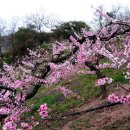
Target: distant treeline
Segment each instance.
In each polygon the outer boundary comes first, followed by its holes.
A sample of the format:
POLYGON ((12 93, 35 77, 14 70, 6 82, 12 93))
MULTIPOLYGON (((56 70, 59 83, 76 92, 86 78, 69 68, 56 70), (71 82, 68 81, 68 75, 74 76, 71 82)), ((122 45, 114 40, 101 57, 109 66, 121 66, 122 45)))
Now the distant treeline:
POLYGON ((79 21, 68 21, 70 22, 66 22, 59 24, 61 25, 57 25, 49 32, 41 31, 37 31, 35 27, 36 26, 31 25, 31 24, 26 27, 20 27, 16 32, 12 33, 11 33, 7 36, 1 36, 1 43, 4 43, 1 45, 4 45, 7 49, 10 45, 10 51, 15 58, 16 55, 23 54, 26 50, 28 48, 32 48, 42 44, 46 44, 55 42, 56 40, 61 41, 69 38, 71 34, 72 36, 74 31, 78 33, 79 35, 81 32, 81 28, 86 28, 86 30, 89 30, 90 28, 85 22, 79 21))

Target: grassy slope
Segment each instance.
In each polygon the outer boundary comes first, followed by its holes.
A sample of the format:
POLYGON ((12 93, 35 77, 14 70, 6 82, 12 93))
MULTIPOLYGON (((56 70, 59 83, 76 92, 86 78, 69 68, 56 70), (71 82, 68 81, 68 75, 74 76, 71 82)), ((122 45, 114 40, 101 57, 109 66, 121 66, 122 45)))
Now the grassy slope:
MULTIPOLYGON (((51 86, 47 88, 45 86, 41 87, 39 91, 35 97, 28 101, 28 106, 31 107, 32 111, 23 116, 26 117, 28 117, 33 115, 40 121, 40 125, 33 129, 36 130, 42 130, 44 126, 44 130, 45 129, 48 129, 43 125, 47 124, 50 130, 57 129, 62 125, 63 121, 58 120, 54 120, 49 122, 44 124, 41 123, 45 121, 43 119, 43 121, 41 120, 39 115, 38 115, 37 111, 40 105, 44 103, 47 103, 50 110, 48 119, 59 115, 64 114, 68 112, 75 107, 83 105, 84 103, 90 99, 93 99, 98 97, 99 95, 100 97, 100 90, 99 88, 95 86, 95 82, 96 78, 94 75, 77 75, 73 76, 71 81, 68 81, 62 80, 61 83, 64 87, 65 86, 70 89, 74 92, 81 96, 80 100, 75 97, 64 98, 64 97, 60 92, 55 89, 56 87, 56 85, 51 86)), ((104 73, 108 76, 111 76, 114 80, 114 82, 128 83, 128 81, 124 79, 122 72, 122 68, 121 70, 109 69, 104 69, 103 72, 104 73)), ((129 129, 129 126, 128 127, 129 129)))
MULTIPOLYGON (((96 77, 93 75, 77 75, 73 77, 72 76, 72 81, 66 82, 68 81, 62 80, 61 83, 64 87, 65 86, 70 89, 82 98, 78 99, 75 97, 64 98, 63 94, 62 94, 58 91, 54 88, 56 88, 55 85, 52 86, 48 88, 44 87, 46 86, 41 87, 39 91, 36 96, 32 98, 32 99, 27 102, 28 106, 32 106, 32 111, 26 115, 29 116, 34 115, 39 121, 40 119, 40 118, 37 113, 37 111, 40 105, 44 103, 47 103, 49 108, 50 108, 49 117, 50 118, 54 116, 56 115, 54 114, 63 114, 70 110, 71 109, 77 106, 83 105, 87 100, 94 98, 100 95, 100 90, 99 88, 95 86, 95 81, 96 77), (33 104, 35 105, 32 105, 33 104)), ((52 129, 56 127, 58 128, 60 124, 60 122, 56 122, 58 121, 54 122, 51 122, 53 123, 49 125, 53 128, 50 129, 52 129)), ((40 126, 39 126, 34 129, 38 130, 41 130, 40 126)))

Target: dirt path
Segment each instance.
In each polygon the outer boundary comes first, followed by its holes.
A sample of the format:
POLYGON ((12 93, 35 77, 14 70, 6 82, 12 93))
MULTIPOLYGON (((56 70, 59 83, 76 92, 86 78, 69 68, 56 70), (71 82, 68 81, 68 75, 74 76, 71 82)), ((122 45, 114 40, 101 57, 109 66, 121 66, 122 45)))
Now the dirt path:
MULTIPOLYGON (((128 124, 130 124, 130 120, 127 120, 128 116, 129 114, 130 116, 130 104, 125 104, 121 105, 115 106, 108 108, 104 108, 104 109, 93 112, 87 113, 83 115, 78 116, 77 119, 69 121, 69 122, 62 127, 62 130, 126 130, 126 126, 128 124), (126 125, 125 125, 124 125, 123 121, 127 122, 126 123, 126 125), (110 129, 108 128, 114 127, 116 128, 110 129), (116 125, 117 126, 113 126, 114 122, 116 125)), ((82 111, 91 107, 99 106, 100 105, 107 101, 106 100, 94 99, 96 100, 92 100, 82 106, 76 109, 79 111, 82 111)))

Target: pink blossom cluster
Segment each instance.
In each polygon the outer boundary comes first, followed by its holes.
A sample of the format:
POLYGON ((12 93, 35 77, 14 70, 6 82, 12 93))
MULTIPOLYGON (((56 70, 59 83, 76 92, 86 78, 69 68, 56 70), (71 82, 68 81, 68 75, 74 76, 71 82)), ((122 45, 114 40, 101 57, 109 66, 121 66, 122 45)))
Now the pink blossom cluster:
POLYGON ((108 96, 108 100, 113 103, 114 102, 126 103, 130 103, 130 94, 126 96, 117 96, 117 95, 113 93, 114 94, 112 94, 108 96))
POLYGON ((4 115, 8 114, 7 115, 10 113, 10 109, 6 108, 7 107, 4 107, 0 108, 0 115, 6 114, 4 115))
POLYGON ((96 12, 102 16, 100 17, 104 17, 106 20, 110 21, 114 20, 112 18, 107 15, 107 13, 100 9, 96 9, 96 12))
POLYGON ((111 64, 107 63, 102 63, 104 64, 100 64, 97 66, 95 67, 98 69, 111 68, 112 68, 111 64))
POLYGON ((72 36, 70 36, 70 40, 74 43, 75 46, 80 47, 81 46, 79 42, 72 36))
POLYGON ((100 50, 96 50, 96 52, 106 57, 113 62, 114 62, 114 63, 119 61, 119 58, 118 57, 114 57, 114 55, 104 47, 103 46, 100 50))
POLYGON ((130 63, 128 63, 127 68, 128 69, 130 69, 130 63))
MULTIPOLYGON (((3 69, 1 69, 1 75, 0 81, 1 85, 5 86, 13 91, 5 90, 0 91, 0 101, 4 102, 7 106, 0 108, 0 114, 8 114, 9 116, 5 119, 5 123, 2 130, 16 130, 17 124, 20 120, 20 116, 25 110, 25 101, 27 94, 27 90, 29 90, 31 86, 43 83, 50 84, 58 82, 62 79, 69 79, 72 74, 78 73, 91 74, 95 74, 95 72, 89 70, 92 68, 87 68, 85 64, 87 62, 91 63, 95 67, 98 69, 107 68, 119 68, 124 65, 129 61, 130 57, 130 36, 126 37, 122 36, 113 38, 110 37, 121 28, 116 24, 117 20, 114 20, 101 10, 97 10, 98 13, 109 21, 111 21, 111 25, 114 23, 114 26, 109 26, 111 27, 111 29, 107 27, 102 28, 99 32, 89 31, 82 29, 83 35, 86 39, 83 43, 80 43, 81 38, 78 34, 74 33, 77 39, 70 35, 71 44, 70 45, 68 41, 60 43, 58 41, 53 47, 53 55, 62 54, 66 50, 69 52, 73 53, 72 49, 75 48, 77 49, 77 52, 68 59, 68 61, 64 61, 58 64, 52 63, 48 63, 51 69, 47 76, 43 79, 42 79, 35 75, 33 75, 34 68, 36 67, 37 60, 43 56, 39 52, 30 50, 28 49, 30 56, 26 56, 20 61, 21 65, 15 66, 10 66, 6 64, 3 65, 3 69), (110 61, 110 63, 99 64, 97 63, 99 56, 102 56, 110 61), (121 44, 120 49, 118 44, 116 44, 116 40, 119 38, 121 38, 123 42, 121 44), (110 40, 106 41, 101 40, 102 37, 110 38, 110 40), (74 59, 75 65, 71 63, 70 59, 74 59), (94 40, 93 36, 96 36, 95 41, 94 40), (32 61, 35 60, 35 62, 32 61)), ((107 98, 112 102, 130 103, 130 95, 117 97, 114 93, 107 98)), ((48 108, 46 103, 41 105, 38 111, 42 118, 48 117, 48 108)), ((96 86, 101 86, 105 84, 110 84, 113 79, 106 77, 96 81, 96 86)), ((59 87, 60 91, 63 93, 65 97, 70 94, 75 94, 69 90, 64 87, 59 87)), ((22 122, 21 125, 24 129, 32 129, 32 125, 31 125, 26 122, 22 122)), ((127 75, 130 76, 130 65, 128 62, 127 68, 128 70, 127 75)), ((33 125, 34 126, 38 124, 36 121, 33 125)), ((127 23, 129 25, 129 21, 126 21, 127 23)))
MULTIPOLYGON (((102 44, 99 38, 99 36, 97 39, 95 44, 93 46, 92 43, 89 41, 87 41, 82 44, 79 44, 76 39, 75 39, 71 36, 70 38, 72 42, 76 45, 75 46, 79 47, 79 48, 76 59, 79 64, 84 64, 86 62, 91 62, 95 61, 97 57, 95 56, 98 54, 99 54, 106 57, 108 59, 113 63, 106 63, 102 65, 96 67, 99 68, 119 68, 124 64, 127 62, 126 55, 123 54, 124 50, 125 49, 121 49, 120 51, 113 50, 115 51, 110 51, 103 46, 101 46, 102 44)), ((113 47, 109 46, 110 49, 113 47)))
POLYGON ((127 72, 123 74, 125 74, 125 76, 126 79, 130 79, 130 63, 128 63, 126 69, 127 67, 127 72))
POLYGON ((21 125, 21 127, 27 130, 32 130, 33 128, 31 125, 26 122, 22 122, 21 125))
POLYGON ((70 50, 71 46, 72 45, 68 44, 67 40, 66 42, 61 42, 63 43, 57 42, 54 44, 53 45, 53 55, 60 54, 66 50, 70 50))
POLYGON ((60 87, 58 87, 61 93, 64 93, 62 94, 66 97, 69 95, 73 95, 74 93, 70 90, 64 87, 58 86, 60 87))
POLYGON ((123 54, 127 56, 127 58, 129 58, 130 52, 130 48, 129 35, 126 39, 127 43, 128 44, 124 45, 125 49, 123 54))
POLYGON ((58 82, 60 79, 65 79, 70 77, 70 75, 73 75, 76 70, 72 64, 69 63, 71 62, 64 62, 66 63, 59 64, 57 65, 53 63, 49 63, 51 69, 51 73, 44 81, 45 83, 50 85, 50 84, 58 82))
POLYGON ((67 97, 67 95, 71 92, 67 91, 69 90, 64 87, 59 86, 59 90, 62 92, 65 97, 67 97))
POLYGON ((58 86, 59 91, 64 95, 64 97, 72 96, 78 98, 79 99, 81 97, 69 89, 66 88, 62 86, 58 86))
POLYGON ((8 115, 8 117, 4 119, 4 124, 2 129, 5 130, 16 130, 17 128, 17 124, 20 120, 20 118, 21 114, 25 112, 27 109, 25 108, 21 108, 17 109, 19 108, 15 108, 11 110, 10 115, 9 117, 8 115))
POLYGON ((23 64, 29 67, 34 68, 34 64, 33 64, 30 62, 22 61, 22 65, 23 64))
POLYGON ((45 103, 41 105, 38 111, 41 117, 44 118, 48 116, 48 108, 46 103, 45 103))
MULTIPOLYGON (((1 74, 2 76, 0 80, 0 82, 3 86, 7 86, 7 88, 12 89, 12 91, 8 90, 7 91, 3 89, 4 90, 0 91, 0 101, 4 103, 6 106, 1 108, 0 111, 0 115, 1 115, 5 114, 9 116, 6 118, 5 119, 3 127, 4 130, 16 130, 17 124, 20 120, 20 118, 21 114, 25 112, 26 109, 24 109, 25 105, 26 91, 29 87, 38 83, 42 80, 32 75, 27 73, 19 67, 13 67, 6 64, 3 65, 3 70, 1 70, 1 74), (16 94, 15 92, 16 89, 16 94)), ((26 63, 24 60, 23 64, 27 66, 31 66, 29 67, 32 68, 35 66, 29 62, 26 63)), ((31 126, 28 126, 27 130, 31 129, 31 126)), ((36 126, 38 124, 36 123, 32 126, 36 126)))
MULTIPOLYGON (((3 127, 3 130, 22 130, 20 127, 19 129, 17 123, 21 122, 20 121, 20 117, 22 113, 28 112, 28 109, 26 108, 18 108, 20 109, 16 108, 13 110, 12 108, 12 113, 9 117, 5 118, 4 123, 5 123, 3 127)), ((39 122, 35 120, 33 116, 32 116, 29 121, 31 121, 31 124, 27 123, 28 122, 23 122, 21 123, 21 127, 27 130, 29 130, 34 129, 32 128, 36 126, 40 123, 39 122)))
POLYGON ((94 73, 96 72, 87 70, 87 67, 85 65, 81 64, 76 64, 75 66, 70 63, 72 62, 67 61, 67 62, 60 64, 49 63, 51 70, 51 72, 49 76, 44 80, 42 80, 43 82, 50 85, 51 84, 56 83, 62 79, 68 79, 73 75, 77 73, 78 74, 96 74, 94 73), (86 67, 86 71, 85 69, 86 67))
POLYGON ((98 69, 111 68, 119 68, 127 62, 127 60, 123 59, 118 62, 112 63, 106 63, 100 64, 97 66, 95 67, 98 69))
POLYGON ((8 65, 5 63, 3 65, 3 69, 10 74, 10 75, 14 73, 14 68, 13 67, 8 65))
POLYGON ((31 121, 33 122, 31 122, 33 126, 35 126, 39 125, 39 123, 34 117, 33 115, 31 118, 31 121))
POLYGON ((82 31, 85 37, 86 36, 91 36, 95 35, 95 32, 91 31, 87 31, 83 28, 82 27, 82 31))
MULTIPOLYGON (((65 62, 59 65, 56 65, 52 64, 58 69, 52 69, 52 65, 51 64, 51 69, 52 71, 50 75, 49 75, 45 81, 47 83, 54 83, 60 79, 64 77, 67 77, 77 71, 77 72, 83 72, 82 70, 80 71, 78 70, 82 68, 83 68, 85 62, 95 62, 97 54, 99 54, 110 60, 113 63, 108 63, 100 64, 96 67, 99 69, 106 68, 119 68, 124 64, 127 62, 126 55, 122 53, 125 51, 125 48, 121 48, 120 50, 116 47, 117 46, 110 43, 108 43, 107 48, 100 40, 100 35, 93 32, 88 32, 83 29, 83 34, 85 37, 90 36, 97 35, 97 39, 94 45, 91 41, 87 39, 84 43, 80 44, 75 38, 71 36, 70 39, 74 44, 74 45, 78 47, 78 53, 77 51, 75 58, 75 62, 76 60, 79 66, 77 66, 77 64, 74 66, 73 66, 69 63, 67 67, 69 68, 64 67, 65 62), (78 67, 81 65, 82 65, 82 67, 78 67), (115 50, 118 49, 118 51, 115 50), (111 46, 113 45, 113 47, 111 46), (64 69, 61 69, 62 68, 64 69), (67 71, 68 70, 70 71, 67 71)), ((112 35, 114 33, 118 30, 119 26, 118 25, 114 25, 114 30, 111 31, 109 35, 112 35)), ((67 48, 67 44, 61 44, 65 47, 61 47, 62 51, 66 48, 67 48)), ((106 32, 105 35, 108 35, 107 32, 108 32, 107 27, 105 28, 104 26, 104 31, 102 32, 106 32)), ((79 40, 81 37, 79 35, 75 34, 75 35, 79 40)), ((114 42, 117 41, 113 39, 110 41, 114 42)), ((104 16, 108 15, 104 13, 101 14, 105 14, 102 16, 104 16)), ((101 13, 101 10, 97 12, 101 13)), ((85 70, 84 72, 85 73, 85 70)))
POLYGON ((76 73, 81 74, 85 74, 92 75, 97 73, 94 71, 85 70, 81 70, 76 73))
POLYGON ((128 70, 125 75, 125 79, 128 79, 129 81, 130 77, 130 72, 128 70))
POLYGON ((84 44, 80 45, 79 50, 77 54, 77 60, 78 64, 83 64, 87 61, 91 62, 94 61, 95 61, 96 57, 95 59, 95 54, 92 49, 91 50, 89 45, 87 45, 88 46, 86 51, 86 48, 86 43, 82 43, 84 44))
POLYGON ((41 56, 40 53, 36 52, 38 51, 33 51, 28 48, 27 50, 29 51, 29 55, 33 57, 38 58, 41 56))
POLYGON ((2 129, 3 130, 16 130, 17 125, 11 121, 10 121, 6 123, 5 123, 2 129))
POLYGON ((96 86, 101 86, 105 84, 109 84, 112 83, 113 79, 112 78, 104 77, 106 78, 98 79, 96 82, 96 86))

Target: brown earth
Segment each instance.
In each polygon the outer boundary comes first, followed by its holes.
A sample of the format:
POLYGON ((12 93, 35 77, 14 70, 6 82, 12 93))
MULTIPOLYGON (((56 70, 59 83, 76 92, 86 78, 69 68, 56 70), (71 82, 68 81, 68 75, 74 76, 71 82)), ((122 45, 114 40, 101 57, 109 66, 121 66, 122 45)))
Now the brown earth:
MULTIPOLYGON (((92 112, 84 113, 78 115, 68 116, 64 116, 64 118, 61 118, 60 112, 59 114, 54 113, 54 118, 44 121, 43 126, 44 130, 130 130, 130 104, 117 104, 119 105, 108 107, 106 107, 102 109, 97 110, 92 112), (57 125, 57 127, 55 128, 51 126, 53 125, 57 125)), ((64 115, 69 113, 78 112, 80 111, 81 112, 88 109, 97 107, 108 103, 108 99, 107 98, 102 100, 101 99, 99 96, 98 98, 87 101, 84 105, 76 107, 65 113, 64 114, 64 115)), ((125 92, 127 91, 123 89, 118 86, 117 86, 116 90, 111 88, 109 93, 113 93, 113 92, 120 95, 125 95, 129 93, 130 92, 125 92)), ((129 85, 126 85, 122 87, 124 87, 127 89, 129 85)), ((114 85, 110 86, 113 87, 113 86, 114 85)))
MULTIPOLYGON (((127 130, 127 126, 130 125, 130 104, 121 104, 114 106, 107 108, 106 108, 92 112, 86 113, 82 115, 77 116, 77 118, 71 120, 60 129, 63 130, 127 130)), ((99 97, 98 99, 95 99, 91 100, 82 106, 75 109, 78 111, 83 111, 92 107, 92 108, 98 106, 99 106, 105 103, 106 102, 108 102, 107 98, 103 100, 102 101, 99 97)), ((123 94, 127 92, 125 90, 121 88, 117 88, 116 94, 123 94)), ((127 88, 127 85, 124 87, 127 88)))
MULTIPOLYGON (((74 120, 69 121, 69 122, 62 127, 62 130, 76 130, 76 128, 80 130, 107 130, 107 128, 106 127, 111 125, 117 121, 117 120, 120 121, 125 121, 127 118, 129 114, 130 116, 130 104, 122 104, 120 105, 108 108, 105 108, 99 111, 100 110, 93 112, 87 113, 78 117, 74 120)), ((91 101, 91 102, 86 104, 86 106, 84 105, 79 108, 76 109, 80 111, 81 111, 86 109, 90 107, 91 106, 95 106, 99 105, 99 103, 103 104, 101 103, 103 102, 98 99, 95 100, 91 101)), ((130 120, 129 119, 127 124, 130 124, 130 120)), ((119 130, 123 130, 123 128, 119 129, 119 130)), ((117 130, 118 130, 118 128, 116 129, 117 130)))

